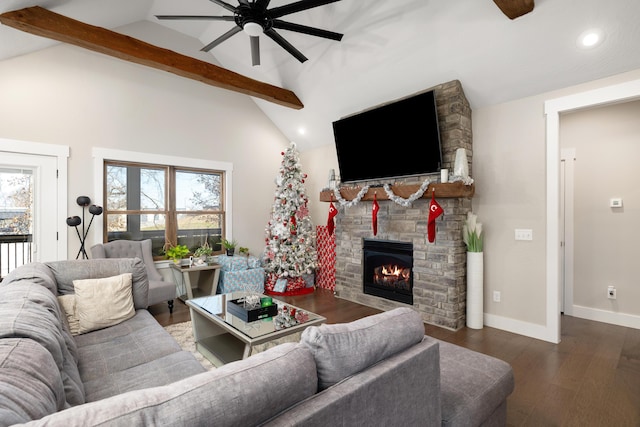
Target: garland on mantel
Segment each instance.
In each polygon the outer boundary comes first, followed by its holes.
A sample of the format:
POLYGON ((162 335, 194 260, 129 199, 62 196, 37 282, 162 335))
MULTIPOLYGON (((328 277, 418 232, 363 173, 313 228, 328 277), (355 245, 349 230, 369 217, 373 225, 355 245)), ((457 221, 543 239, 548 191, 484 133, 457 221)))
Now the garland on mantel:
MULTIPOLYGON (((394 194, 390 184, 384 184, 383 187, 389 199, 399 205, 409 208, 414 201, 422 197, 430 184, 436 181, 432 181, 427 177, 418 190, 407 198, 403 198, 394 194)), ((337 185, 333 190, 333 193, 340 206, 347 207, 352 207, 359 203, 364 196, 368 191, 370 187, 369 185, 365 185, 351 201, 348 201, 341 196, 340 189, 337 185)), ((462 181, 466 185, 470 185, 475 181, 470 177, 452 176, 450 182, 462 181)))

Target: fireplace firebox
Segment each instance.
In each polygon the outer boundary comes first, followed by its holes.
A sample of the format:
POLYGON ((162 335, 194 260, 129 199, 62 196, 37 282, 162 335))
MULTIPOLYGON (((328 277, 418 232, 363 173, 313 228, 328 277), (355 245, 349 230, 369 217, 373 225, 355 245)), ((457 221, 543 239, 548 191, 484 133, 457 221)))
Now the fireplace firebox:
POLYGON ((413 244, 408 242, 368 239, 363 239, 363 293, 368 294, 408 304, 413 304, 413 244))

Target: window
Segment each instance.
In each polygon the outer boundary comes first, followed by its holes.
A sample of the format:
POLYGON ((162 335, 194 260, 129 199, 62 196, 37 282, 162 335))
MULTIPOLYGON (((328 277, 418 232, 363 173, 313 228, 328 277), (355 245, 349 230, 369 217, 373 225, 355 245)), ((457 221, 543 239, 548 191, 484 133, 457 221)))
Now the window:
POLYGON ((133 240, 152 239, 153 255, 162 255, 165 244, 183 244, 193 251, 206 241, 217 252, 221 252, 221 240, 225 235, 225 171, 152 164, 104 160, 104 242, 120 239, 133 240))

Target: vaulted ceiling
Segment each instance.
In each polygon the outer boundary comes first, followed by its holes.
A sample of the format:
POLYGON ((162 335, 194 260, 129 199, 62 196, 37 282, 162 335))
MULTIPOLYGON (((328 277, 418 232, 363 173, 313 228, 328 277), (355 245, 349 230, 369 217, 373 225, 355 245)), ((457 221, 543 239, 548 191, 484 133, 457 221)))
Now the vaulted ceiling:
MULTIPOLYGON (((180 52, 257 81, 292 92, 305 107, 298 110, 260 96, 253 99, 290 140, 296 141, 301 149, 333 143, 331 122, 347 115, 403 97, 441 83, 459 79, 473 108, 500 103, 640 68, 640 26, 636 25, 640 12, 638 0, 536 0, 533 11, 510 20, 497 5, 531 4, 531 0, 466 0, 448 1, 426 0, 342 0, 282 17, 287 21, 345 34, 340 42, 284 30, 277 31, 309 60, 301 63, 271 39, 261 35, 261 65, 252 67, 249 37, 241 31, 208 52, 180 52), (602 44, 589 50, 576 45, 579 35, 589 29, 598 29, 605 36, 602 44)), ((234 22, 158 20, 154 15, 229 15, 229 11, 209 0, 3 0, 0 4, 0 13, 38 6, 84 23, 125 34, 134 34, 142 41, 165 39, 166 45, 155 43, 159 48, 172 48, 166 34, 198 39, 203 47, 232 28, 234 22), (145 38, 154 31, 163 36, 145 38)), ((46 48, 59 42, 0 24, 0 60, 46 48)), ((296 0, 271 0, 269 8, 290 4, 296 0)), ((238 5, 236 0, 227 0, 229 4, 238 5)))

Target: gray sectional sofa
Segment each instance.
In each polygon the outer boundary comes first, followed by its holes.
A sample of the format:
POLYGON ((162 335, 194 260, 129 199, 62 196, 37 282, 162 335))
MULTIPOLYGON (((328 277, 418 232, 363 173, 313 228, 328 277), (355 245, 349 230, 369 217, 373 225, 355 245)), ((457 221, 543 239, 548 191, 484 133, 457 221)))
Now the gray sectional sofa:
MULTIPOLYGON (((424 426, 449 425, 453 426, 506 425, 506 400, 514 387, 513 374, 509 365, 503 361, 425 336, 421 315, 409 308, 400 308, 345 324, 325 325, 306 328, 299 343, 287 343, 211 371, 205 371, 191 354, 183 351, 146 310, 146 290, 143 264, 137 259, 108 259, 30 264, 15 270, 0 284, 0 425, 91 426, 298 426, 385 426, 389 425, 424 426), (58 302, 61 294, 74 293, 74 279, 118 276, 130 274, 135 314, 114 325, 74 335, 72 322, 58 302)), ((80 295, 83 288, 76 282, 76 289, 80 295)))

